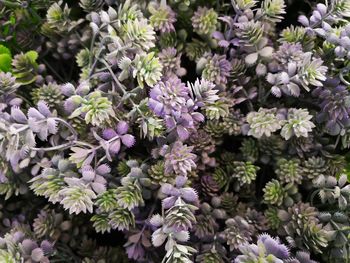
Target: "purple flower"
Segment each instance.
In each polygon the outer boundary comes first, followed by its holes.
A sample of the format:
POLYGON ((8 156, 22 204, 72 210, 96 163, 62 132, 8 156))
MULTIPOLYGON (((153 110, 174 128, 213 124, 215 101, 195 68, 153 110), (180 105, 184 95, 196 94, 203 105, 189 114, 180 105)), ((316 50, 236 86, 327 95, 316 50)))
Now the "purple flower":
POLYGON ((268 262, 266 261, 272 262, 281 263, 288 259, 290 255, 288 248, 283 244, 280 243, 279 239, 272 238, 269 234, 263 234, 258 237, 257 244, 250 244, 246 243, 239 246, 239 249, 242 254, 235 259, 234 263, 257 262, 268 262))
POLYGON ((106 188, 107 182, 104 176, 110 173, 111 169, 110 168, 107 164, 101 164, 103 165, 99 165, 96 169, 94 169, 89 165, 85 165, 81 170, 82 177, 78 179, 78 178, 73 177, 73 178, 66 177, 65 180, 69 185, 73 185, 81 183, 90 186, 93 191, 98 194, 102 193, 106 191, 106 188))
POLYGON ((114 154, 118 154, 120 150, 122 144, 126 146, 128 148, 132 147, 135 143, 135 137, 132 135, 127 133, 129 127, 128 123, 124 121, 120 121, 117 125, 116 129, 108 128, 103 131, 103 138, 108 141, 111 141, 109 147, 109 151, 114 154))
POLYGON ((316 120, 320 123, 325 123, 326 125, 327 132, 332 135, 336 135, 340 133, 342 129, 350 126, 350 121, 349 117, 350 111, 350 96, 349 92, 345 86, 339 84, 339 80, 330 80, 326 83, 328 84, 328 88, 322 88, 320 87, 314 90, 312 94, 320 100, 320 105, 321 110, 316 117, 316 120))
POLYGON ((290 62, 299 62, 301 63, 303 61, 304 53, 302 49, 302 45, 299 43, 291 43, 283 42, 276 53, 275 56, 279 61, 282 65, 286 65, 290 62))
POLYGON ((185 201, 185 202, 192 203, 197 203, 198 201, 198 195, 194 189, 190 187, 184 187, 187 180, 187 178, 183 176, 177 176, 176 179, 175 186, 172 185, 167 183, 164 183, 161 188, 161 192, 166 195, 169 196, 164 199, 163 198, 162 204, 164 209, 168 209, 174 206, 175 202, 177 201, 179 197, 185 201))
POLYGON ((327 17, 327 6, 323 4, 317 4, 316 8, 312 13, 312 15, 309 20, 305 15, 303 15, 299 16, 298 21, 303 25, 306 27, 310 27, 311 28, 315 26, 319 23, 325 18, 327 17))
POLYGON ((204 117, 201 113, 194 111, 199 107, 197 107, 192 99, 190 99, 185 103, 187 104, 182 107, 181 115, 177 116, 169 116, 169 115, 165 117, 165 122, 169 132, 171 133, 174 132, 176 133, 180 140, 184 140, 188 139, 191 133, 196 130, 196 125, 200 122, 204 121, 204 117))
POLYGON ((176 13, 167 5, 163 3, 159 4, 155 2, 151 2, 149 6, 149 10, 151 14, 150 18, 149 18, 151 25, 155 28, 153 29, 158 30, 162 33, 167 33, 175 31, 175 28, 173 24, 177 21, 176 17, 176 13))
POLYGON ((189 92, 188 88, 178 77, 174 77, 166 80, 162 81, 157 84, 151 89, 150 93, 149 106, 153 112, 159 116, 163 117, 167 114, 177 116, 181 115, 181 111, 182 107, 186 104, 186 102, 189 98, 188 92, 189 92))
POLYGON ((186 140, 199 122, 204 121, 204 117, 201 113, 197 112, 198 106, 189 95, 190 89, 176 77, 174 77, 158 83, 150 92, 149 106, 153 112, 159 116, 164 118, 167 129, 169 133, 174 133, 182 140, 186 140))
POLYGON ((128 240, 124 246, 128 255, 128 258, 131 259, 138 260, 143 258, 145 254, 145 248, 149 248, 151 245, 149 234, 150 233, 146 230, 147 231, 141 230, 141 231, 137 229, 138 232, 135 233, 133 230, 128 238, 128 240))
POLYGON ((230 75, 230 71, 232 67, 230 62, 227 60, 225 56, 220 56, 216 54, 213 56, 208 58, 205 66, 202 72, 202 77, 207 80, 211 81, 218 85, 224 85, 227 83, 227 79, 230 75))
POLYGON ((281 259, 287 259, 289 256, 289 251, 287 247, 285 245, 281 244, 279 240, 277 239, 272 238, 270 235, 266 234, 263 234, 259 236, 258 241, 262 242, 264 245, 266 250, 266 254, 271 254, 281 259))
POLYGON ((192 153, 193 147, 194 146, 189 146, 185 145, 180 141, 176 141, 171 147, 170 151, 169 152, 165 154, 165 173, 170 174, 174 172, 176 174, 184 176, 194 168, 196 168, 196 165, 195 160, 197 156, 196 155, 192 153))
POLYGON ((131 244, 126 247, 126 251, 129 259, 138 260, 138 259, 142 259, 144 257, 145 251, 143 248, 141 243, 135 243, 131 244))
POLYGON ((47 104, 43 101, 39 101, 37 105, 37 109, 33 107, 29 108, 27 116, 28 116, 28 119, 25 115, 16 105, 11 108, 11 116, 14 121, 21 124, 28 124, 29 128, 33 132, 38 136, 40 140, 45 141, 50 134, 56 134, 58 130, 57 127, 57 123, 54 116, 51 112, 47 104))
POLYGON ((163 67, 163 70, 164 76, 170 77, 174 77, 178 76, 180 77, 185 75, 186 73, 186 69, 181 67, 181 59, 182 53, 177 53, 176 49, 172 47, 168 47, 170 48, 163 49, 158 55, 160 61, 163 67))

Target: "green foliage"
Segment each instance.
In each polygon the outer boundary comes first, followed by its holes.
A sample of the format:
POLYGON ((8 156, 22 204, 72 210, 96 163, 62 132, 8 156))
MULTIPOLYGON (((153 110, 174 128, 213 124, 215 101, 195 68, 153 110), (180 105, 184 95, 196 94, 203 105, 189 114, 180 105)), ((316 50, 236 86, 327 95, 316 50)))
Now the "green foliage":
POLYGON ((140 186, 137 182, 133 183, 129 182, 119 186, 116 190, 116 198, 119 205, 121 207, 131 210, 136 207, 144 205, 144 202, 142 196, 142 190, 140 186))
POLYGON ((284 0, 265 0, 262 5, 263 5, 263 10, 264 14, 266 14, 270 20, 271 21, 275 22, 279 22, 283 19, 282 15, 286 13, 285 10, 286 4, 285 6, 284 0))
POLYGON ((82 98, 77 96, 77 100, 81 100, 81 106, 76 109, 70 116, 70 118, 74 118, 82 114, 85 114, 85 120, 88 125, 90 123, 95 126, 104 124, 110 117, 115 117, 115 113, 112 107, 112 103, 105 97, 104 97, 100 91, 95 91, 91 93, 86 97, 82 98))
POLYGON ((12 71, 14 76, 16 77, 17 81, 23 85, 27 85, 32 83, 36 80, 38 67, 37 58, 38 60, 38 53, 35 51, 27 51, 29 52, 19 54, 15 56, 12 62, 13 69, 12 71))
POLYGON ((0 71, 7 72, 9 72, 11 69, 12 58, 11 51, 6 47, 2 45, 0 45, 0 71))

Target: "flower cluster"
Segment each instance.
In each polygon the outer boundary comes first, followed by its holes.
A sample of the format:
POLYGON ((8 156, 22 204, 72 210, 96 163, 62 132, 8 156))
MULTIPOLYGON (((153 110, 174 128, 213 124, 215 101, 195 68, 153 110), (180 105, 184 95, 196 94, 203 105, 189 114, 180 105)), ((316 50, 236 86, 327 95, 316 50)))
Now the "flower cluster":
POLYGON ((350 0, 301 1, 297 0, 101 0, 0 0, 0 199, 0 262, 31 262, 35 263, 66 262, 101 263, 105 262, 176 263, 298 263, 349 262, 350 255, 350 0))

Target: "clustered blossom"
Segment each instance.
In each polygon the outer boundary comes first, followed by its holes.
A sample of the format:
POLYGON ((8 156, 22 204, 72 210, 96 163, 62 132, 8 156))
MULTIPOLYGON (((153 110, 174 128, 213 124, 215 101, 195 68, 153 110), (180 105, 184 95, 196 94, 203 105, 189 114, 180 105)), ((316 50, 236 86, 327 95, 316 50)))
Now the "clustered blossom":
POLYGON ((171 148, 168 153, 165 154, 165 173, 171 173, 173 172, 180 175, 186 176, 188 172, 189 172, 193 171, 191 170, 196 167, 195 158, 196 160, 196 155, 192 153, 193 147, 194 146, 189 146, 185 145, 180 141, 176 141, 171 147, 170 145, 171 148))
POLYGON ((151 89, 150 93, 149 106, 155 114, 163 118, 169 131, 175 130, 180 139, 185 140, 187 139, 198 123, 203 121, 204 117, 201 113, 196 111, 201 105, 196 104, 196 100, 190 97, 190 88, 183 83, 176 76, 165 80, 158 83, 151 89))
POLYGON ((214 1, 190 0, 52 0, 0 1, 1 16, 0 45, 0 262, 15 263, 83 262, 216 263, 299 263, 348 262, 350 253, 350 92, 349 62, 350 54, 350 0, 305 1, 291 0, 248 0, 214 1))
POLYGON ((204 61, 206 62, 202 72, 202 78, 211 81, 219 85, 220 84, 226 84, 227 82, 227 78, 229 77, 231 68, 230 61, 226 60, 225 56, 218 56, 216 53, 213 57, 209 57, 204 61))
POLYGON ((263 234, 258 237, 257 244, 247 244, 241 245, 239 249, 242 254, 235 259, 235 263, 240 263, 257 262, 261 261, 281 263, 285 260, 289 258, 289 254, 290 254, 288 249, 286 245, 281 244, 279 240, 273 238, 267 234, 263 234))
POLYGON ((158 55, 160 61, 163 67, 163 72, 165 76, 169 77, 176 76, 181 77, 186 74, 186 69, 182 67, 181 66, 181 58, 182 54, 180 53, 178 54, 177 50, 174 48, 170 47, 162 50, 158 55))
POLYGON ((264 135, 268 137, 270 137, 272 133, 273 133, 281 128, 284 122, 284 119, 277 115, 276 108, 272 109, 268 109, 260 108, 258 112, 250 112, 247 116, 247 121, 249 125, 249 130, 248 134, 257 138, 261 138, 264 135))
POLYGON ((350 96, 349 92, 345 86, 339 85, 337 80, 333 80, 329 88, 321 88, 314 90, 313 95, 320 100, 320 106, 321 110, 316 117, 318 122, 325 123, 328 132, 333 135, 339 134, 343 130, 350 125, 349 114, 350 96))
POLYGON ((179 115, 183 106, 189 98, 188 93, 188 89, 184 83, 182 83, 180 79, 175 77, 158 83, 151 89, 150 94, 149 105, 152 110, 158 115, 162 117, 166 115, 179 115))
POLYGON ((150 20, 151 25, 153 25, 155 29, 160 31, 162 33, 167 33, 175 31, 175 28, 173 24, 177 21, 176 16, 176 14, 169 6, 162 3, 160 5, 155 3, 156 2, 151 2, 148 9, 149 9, 150 13, 151 13, 150 20))
POLYGON ((152 87, 161 77, 162 66, 159 62, 159 59, 155 57, 153 52, 152 52, 148 54, 143 54, 141 55, 137 54, 134 60, 135 67, 133 71, 133 77, 137 78, 138 82, 138 84, 142 87, 143 87, 145 82, 147 85, 152 87))
POLYGON ((293 108, 288 111, 287 121, 284 125, 281 131, 281 136, 285 138, 287 140, 289 140, 293 135, 297 137, 308 137, 308 133, 312 131, 312 130, 315 126, 313 122, 309 121, 314 117, 311 115, 309 115, 308 111, 304 109, 293 109, 293 108))
POLYGON ((71 115, 70 118, 73 118, 82 114, 84 115, 85 120, 87 124, 90 123, 93 125, 101 125, 111 117, 115 117, 115 113, 113 110, 111 102, 107 98, 103 97, 100 92, 96 91, 96 92, 91 93, 85 98, 81 98, 81 106, 76 109, 71 115))
POLYGON ((61 190, 59 193, 63 198, 61 202, 61 203, 65 209, 69 209, 69 213, 73 214, 74 213, 78 214, 81 212, 85 213, 88 212, 92 213, 93 209, 93 201, 91 201, 97 197, 95 193, 84 185, 83 184, 74 182, 75 183, 70 183, 68 187, 61 190))
POLYGON ((280 68, 278 73, 268 73, 266 80, 273 85, 271 92, 277 97, 281 97, 283 93, 289 96, 299 97, 301 93, 300 86, 308 92, 311 90, 309 86, 322 87, 323 85, 323 81, 327 80, 326 75, 328 68, 323 65, 322 59, 318 58, 314 58, 311 52, 304 53, 300 44, 283 43, 278 52, 276 52, 276 58, 281 64, 280 68))
POLYGON ((191 20, 192 20, 192 25, 194 29, 194 31, 198 33, 199 34, 209 34, 213 32, 216 28, 218 16, 214 9, 209 9, 205 7, 198 7, 198 8, 191 20))

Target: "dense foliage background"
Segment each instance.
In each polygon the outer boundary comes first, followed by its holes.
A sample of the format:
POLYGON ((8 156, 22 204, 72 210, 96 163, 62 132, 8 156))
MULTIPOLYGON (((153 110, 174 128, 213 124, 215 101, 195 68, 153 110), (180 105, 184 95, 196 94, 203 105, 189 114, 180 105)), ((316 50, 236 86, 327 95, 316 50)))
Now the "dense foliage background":
POLYGON ((0 262, 8 263, 29 262, 73 262, 96 263, 110 262, 223 263, 281 263, 350 262, 350 118, 350 0, 309 1, 287 0, 156 0, 152 1, 138 0, 0 0, 0 262))

